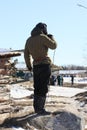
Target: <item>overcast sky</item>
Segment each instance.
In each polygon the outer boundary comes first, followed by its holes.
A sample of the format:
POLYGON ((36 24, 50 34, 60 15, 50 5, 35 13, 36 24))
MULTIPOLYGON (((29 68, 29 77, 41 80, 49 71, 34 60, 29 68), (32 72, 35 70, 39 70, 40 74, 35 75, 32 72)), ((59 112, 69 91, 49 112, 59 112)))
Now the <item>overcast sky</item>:
MULTIPOLYGON (((37 0, 38 1, 33 0, 29 1, 30 0, 0 0, 0 48, 5 48, 10 49, 8 48, 17 49, 23 49, 25 45, 26 40, 30 35, 30 33, 33 27, 39 22, 44 22, 46 23, 48 28, 48 32, 54 35, 54 37, 58 44, 58 46, 55 52, 53 50, 49 50, 49 55, 53 62, 53 56, 54 58, 54 64, 59 65, 72 65, 70 64, 77 65, 86 65, 87 63, 87 7, 87 0, 43 0, 45 1, 37 0), (85 7, 79 6, 77 5, 79 4, 84 6, 85 7)), ((24 60, 23 56, 19 58, 20 61, 24 61, 24 60)))

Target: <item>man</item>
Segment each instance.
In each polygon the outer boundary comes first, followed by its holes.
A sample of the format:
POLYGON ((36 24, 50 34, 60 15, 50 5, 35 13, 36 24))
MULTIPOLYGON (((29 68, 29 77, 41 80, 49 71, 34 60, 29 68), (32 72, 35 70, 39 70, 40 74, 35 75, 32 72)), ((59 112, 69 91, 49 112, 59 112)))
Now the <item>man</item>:
POLYGON ((51 61, 49 57, 48 56, 48 51, 49 47, 51 49, 56 49, 57 45, 57 44, 52 35, 47 33, 47 25, 44 23, 38 23, 31 32, 31 36, 27 39, 25 46, 24 52, 24 56, 27 68, 31 71, 32 69, 31 57, 32 55, 33 63, 33 68, 34 84, 34 99, 33 104, 35 112, 36 113, 43 114, 47 113, 44 108, 45 103, 46 99, 46 95, 48 91, 48 85, 51 73, 51 61))
POLYGON ((71 85, 75 84, 74 83, 74 75, 72 73, 71 78, 71 85))

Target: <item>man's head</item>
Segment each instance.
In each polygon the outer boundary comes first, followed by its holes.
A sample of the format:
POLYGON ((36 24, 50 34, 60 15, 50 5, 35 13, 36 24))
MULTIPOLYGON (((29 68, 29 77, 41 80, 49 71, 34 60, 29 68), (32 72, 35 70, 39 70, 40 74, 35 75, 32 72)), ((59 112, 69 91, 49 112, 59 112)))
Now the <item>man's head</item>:
POLYGON ((42 32, 47 35, 47 25, 44 23, 41 22, 37 24, 36 27, 37 28, 41 29, 42 32))

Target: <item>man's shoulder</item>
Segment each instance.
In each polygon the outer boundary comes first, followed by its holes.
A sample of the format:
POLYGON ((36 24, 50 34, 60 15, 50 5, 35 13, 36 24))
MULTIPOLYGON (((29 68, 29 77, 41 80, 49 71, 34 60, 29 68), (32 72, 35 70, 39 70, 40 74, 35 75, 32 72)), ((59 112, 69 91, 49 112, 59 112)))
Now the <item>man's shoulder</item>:
POLYGON ((31 37, 28 37, 26 41, 28 41, 33 37, 29 36, 31 37))

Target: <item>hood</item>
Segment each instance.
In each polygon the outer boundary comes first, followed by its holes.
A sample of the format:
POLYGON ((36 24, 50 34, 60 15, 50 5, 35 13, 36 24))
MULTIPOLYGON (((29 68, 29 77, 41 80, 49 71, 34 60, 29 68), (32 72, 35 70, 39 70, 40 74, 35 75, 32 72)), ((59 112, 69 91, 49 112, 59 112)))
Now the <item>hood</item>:
POLYGON ((31 36, 35 36, 38 35, 43 34, 42 30, 39 28, 35 27, 31 32, 31 36))

